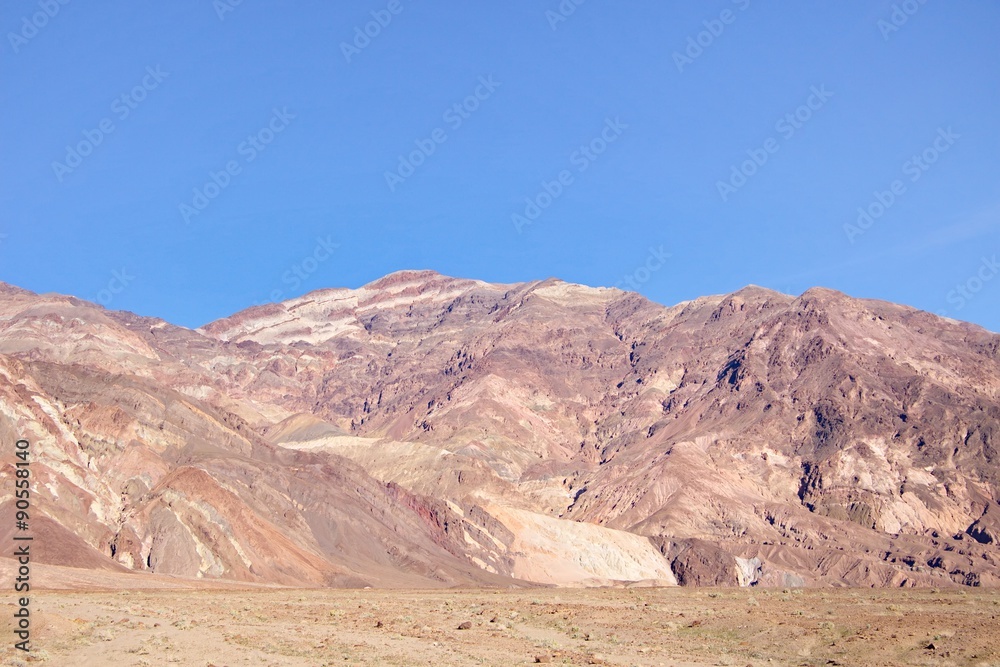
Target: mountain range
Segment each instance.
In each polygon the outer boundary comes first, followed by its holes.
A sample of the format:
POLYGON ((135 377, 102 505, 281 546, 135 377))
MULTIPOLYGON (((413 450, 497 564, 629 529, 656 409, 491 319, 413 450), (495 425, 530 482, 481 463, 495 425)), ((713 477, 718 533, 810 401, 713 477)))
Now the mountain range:
POLYGON ((254 307, 194 330, 60 295, 40 295, 0 282, 0 440, 3 444, 0 539, 12 537, 14 440, 32 442, 34 559, 67 580, 85 571, 108 581, 188 579, 295 586, 410 587, 555 585, 996 586, 1000 580, 1000 334, 900 305, 814 288, 796 297, 753 286, 666 307, 629 292, 548 281, 496 284, 403 270, 356 289, 323 289, 288 301, 254 307))

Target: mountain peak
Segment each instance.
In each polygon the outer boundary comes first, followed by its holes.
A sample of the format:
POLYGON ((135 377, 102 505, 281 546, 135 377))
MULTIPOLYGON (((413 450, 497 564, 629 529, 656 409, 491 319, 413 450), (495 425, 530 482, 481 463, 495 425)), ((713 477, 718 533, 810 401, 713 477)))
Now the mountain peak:
POLYGON ((801 294, 799 298, 806 299, 838 300, 848 298, 852 298, 842 292, 831 288, 815 286, 808 289, 801 294))
POLYGON ((433 270, 400 270, 388 274, 371 282, 364 285, 364 289, 377 290, 381 290, 388 289, 403 284, 427 284, 444 280, 458 280, 443 275, 433 270))
POLYGON ((0 294, 16 295, 23 296, 36 296, 36 293, 30 291, 0 280, 0 294))

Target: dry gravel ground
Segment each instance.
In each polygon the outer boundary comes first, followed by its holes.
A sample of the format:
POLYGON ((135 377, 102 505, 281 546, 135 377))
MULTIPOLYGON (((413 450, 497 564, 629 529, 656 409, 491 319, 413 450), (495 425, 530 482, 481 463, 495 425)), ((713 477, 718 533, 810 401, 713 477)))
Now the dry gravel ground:
POLYGON ((338 590, 43 592, 33 596, 33 639, 37 651, 25 657, 12 649, 10 613, 3 613, 4 664, 125 667, 171 665, 216 666, 427 665, 442 666, 550 664, 661 665, 852 665, 1000 665, 1000 591, 971 590, 767 589, 634 589, 557 589, 505 591, 479 590, 425 591, 338 590))

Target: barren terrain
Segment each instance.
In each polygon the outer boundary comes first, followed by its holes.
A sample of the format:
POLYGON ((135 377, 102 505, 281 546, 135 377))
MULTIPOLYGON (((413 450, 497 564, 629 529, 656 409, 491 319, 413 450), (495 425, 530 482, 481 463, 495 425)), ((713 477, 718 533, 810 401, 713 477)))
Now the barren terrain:
MULTIPOLYGON (((5 645, 5 664, 33 664, 131 667, 176 664, 202 667, 360 665, 409 666, 523 665, 541 663, 581 665, 796 665, 809 666, 844 665, 1000 665, 1000 644, 997 640, 1000 594, 982 589, 761 589, 675 588, 385 591, 381 590, 158 590, 103 592, 44 592, 34 597, 34 661, 28 662, 5 645)), ((10 614, 3 614, 3 636, 10 636, 10 614)))
POLYGON ((33 563, 121 574, 135 573, 304 588, 485 588, 547 584, 571 587, 647 584, 721 586, 997 587, 1000 579, 1000 336, 975 326, 902 306, 814 288, 797 297, 752 286, 667 307, 630 293, 548 280, 507 286, 405 270, 356 289, 324 289, 288 301, 254 307, 194 330, 61 296, 0 286, 0 541, 14 531, 13 448, 18 438, 31 441, 33 563))

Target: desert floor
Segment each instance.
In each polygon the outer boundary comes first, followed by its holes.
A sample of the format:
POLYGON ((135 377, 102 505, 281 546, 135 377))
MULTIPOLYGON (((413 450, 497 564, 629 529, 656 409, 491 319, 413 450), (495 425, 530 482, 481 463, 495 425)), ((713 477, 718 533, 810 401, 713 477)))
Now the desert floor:
POLYGON ((444 666, 550 664, 661 665, 1000 665, 1000 591, 969 590, 751 589, 637 589, 388 591, 384 590, 194 590, 34 593, 32 606, 34 652, 27 655, 12 649, 11 613, 4 613, 4 664, 119 667, 173 665, 215 666, 426 665, 444 666))

